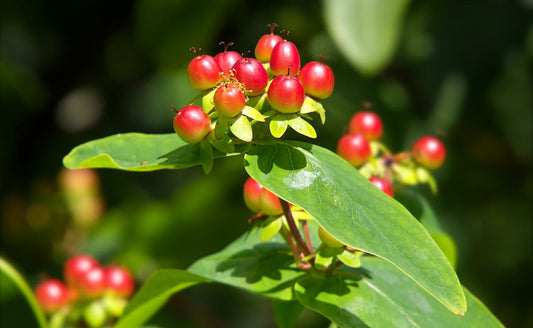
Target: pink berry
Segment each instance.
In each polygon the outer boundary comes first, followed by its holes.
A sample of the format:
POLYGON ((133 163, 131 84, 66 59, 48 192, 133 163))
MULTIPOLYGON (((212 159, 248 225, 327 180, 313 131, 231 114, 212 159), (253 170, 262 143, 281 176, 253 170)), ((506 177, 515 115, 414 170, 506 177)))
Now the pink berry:
POLYGON ((365 163, 370 158, 371 154, 371 149, 369 143, 362 134, 358 133, 352 133, 342 136, 339 140, 337 146, 337 153, 344 159, 354 167, 358 167, 365 163))
POLYGON ((234 51, 228 51, 228 47, 234 44, 232 43, 234 42, 230 42, 227 44, 226 44, 222 42, 220 43, 225 45, 225 47, 224 52, 217 54, 214 58, 217 63, 220 67, 222 71, 225 76, 230 76, 230 71, 236 62, 242 59, 242 56, 238 53, 234 51))
POLYGON ((130 297, 134 291, 135 285, 134 279, 128 269, 122 267, 116 266, 110 266, 105 269, 105 278, 106 290, 113 292, 116 295, 121 297, 126 298, 130 297))
POLYGON ((393 197, 393 192, 390 182, 385 179, 377 177, 370 177, 369 180, 371 182, 379 189, 391 197, 393 197))
POLYGON ((290 74, 296 76, 300 69, 300 58, 299 53, 296 47, 292 42, 284 40, 277 43, 273 49, 270 60, 270 67, 272 74, 276 76, 289 73, 290 74))
POLYGON ((364 135, 366 139, 372 141, 378 139, 382 136, 383 126, 380 117, 376 114, 372 112, 367 111, 363 111, 355 114, 352 118, 349 125, 349 133, 360 133, 364 135))
POLYGON ((328 98, 332 93, 334 85, 334 76, 330 67, 324 64, 314 61, 306 64, 301 70, 298 75, 298 78, 304 87, 305 93, 312 97, 323 99, 328 98))
POLYGON ((282 75, 273 79, 268 89, 267 96, 268 101, 275 110, 281 113, 294 113, 299 111, 305 99, 305 94, 304 89, 300 81, 295 77, 291 75, 282 75))
POLYGON ((82 254, 71 257, 65 264, 64 269, 64 276, 66 281, 69 286, 77 287, 81 275, 95 267, 99 267, 98 261, 91 256, 82 254))
POLYGON ((96 298, 102 295, 105 291, 106 287, 106 283, 104 271, 101 267, 95 267, 82 274, 79 278, 78 286, 77 286, 80 293, 82 295, 89 298, 96 298))
POLYGON ((415 161, 421 165, 429 169, 436 169, 442 165, 445 159, 446 155, 446 151, 445 147, 441 141, 436 138, 429 136, 424 136, 415 142, 411 150, 412 155, 415 161))
POLYGON ((69 302, 69 295, 67 287, 60 281, 55 279, 51 279, 43 282, 38 285, 35 290, 35 295, 39 303, 45 312, 52 313, 57 311, 64 306, 69 302))
POLYGON ((263 212, 268 215, 279 215, 283 213, 280 201, 278 197, 267 189, 263 188, 260 192, 260 206, 263 212))
POLYGON ((228 117, 234 117, 239 114, 246 105, 246 101, 245 97, 243 93, 239 87, 233 84, 223 84, 219 86, 214 95, 214 102, 216 110, 221 116, 228 117))
POLYGON ((187 143, 197 143, 204 139, 210 131, 210 119, 199 106, 189 105, 180 109, 175 115, 173 123, 174 129, 178 136, 187 143))
POLYGON ((238 81, 244 84, 246 93, 252 96, 258 95, 262 93, 266 87, 268 83, 268 74, 262 64, 258 60, 251 58, 244 58, 234 64, 233 68, 235 73, 235 77, 239 80, 238 81))
POLYGON ((276 24, 268 24, 272 33, 263 35, 259 40, 255 48, 255 56, 260 62, 265 63, 270 61, 273 48, 274 48, 277 43, 283 40, 279 35, 274 34, 274 29, 276 26, 276 24))
POLYGON ((261 211, 260 198, 260 193, 263 188, 257 181, 250 177, 246 181, 244 185, 243 192, 244 200, 247 207, 251 210, 256 213, 261 211))
POLYGON ((192 87, 199 90, 205 90, 210 89, 216 86, 222 79, 222 70, 220 66, 213 57, 206 55, 199 55, 192 59, 188 65, 187 74, 188 80, 192 87))

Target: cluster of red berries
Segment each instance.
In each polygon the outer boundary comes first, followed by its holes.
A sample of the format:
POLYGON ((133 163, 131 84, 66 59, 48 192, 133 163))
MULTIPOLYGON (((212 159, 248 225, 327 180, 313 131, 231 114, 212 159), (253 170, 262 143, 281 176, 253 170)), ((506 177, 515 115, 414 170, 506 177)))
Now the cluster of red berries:
POLYGON ((190 86, 202 91, 202 107, 191 104, 176 111, 173 124, 175 132, 183 140, 189 143, 197 143, 207 139, 209 135, 214 136, 210 140, 213 147, 226 152, 217 141, 221 139, 236 139, 246 142, 252 141, 253 135, 251 126, 256 123, 270 121, 270 131, 274 137, 281 137, 288 126, 300 133, 312 137, 316 137, 314 129, 300 117, 311 112, 318 112, 324 123, 324 109, 317 100, 329 97, 333 90, 334 78, 332 71, 327 65, 317 61, 310 62, 301 68, 299 51, 293 43, 274 33, 275 24, 269 25, 272 33, 261 36, 255 48, 255 58, 249 58, 227 48, 234 43, 225 44, 225 50, 215 56, 197 54, 188 65, 187 74, 190 86), (232 135, 228 136, 228 128, 232 135))
POLYGON ((349 163, 365 174, 374 185, 393 198, 393 191, 392 186, 395 181, 402 184, 430 183, 431 189, 435 190, 435 183, 426 169, 433 170, 439 168, 444 162, 446 155, 446 149, 442 142, 433 136, 424 136, 416 141, 409 152, 403 152, 396 154, 391 154, 389 150, 378 141, 383 132, 383 125, 381 119, 376 113, 369 111, 363 111, 355 114, 349 123, 348 132, 339 139, 337 146, 337 153, 349 163))
POLYGON ((69 259, 64 265, 64 277, 66 284, 56 279, 45 280, 38 285, 35 290, 36 297, 43 310, 48 314, 52 315, 51 321, 76 322, 82 320, 91 327, 101 327, 121 314, 135 287, 134 279, 128 269, 118 266, 112 266, 102 267, 97 260, 88 255, 77 255, 69 259))

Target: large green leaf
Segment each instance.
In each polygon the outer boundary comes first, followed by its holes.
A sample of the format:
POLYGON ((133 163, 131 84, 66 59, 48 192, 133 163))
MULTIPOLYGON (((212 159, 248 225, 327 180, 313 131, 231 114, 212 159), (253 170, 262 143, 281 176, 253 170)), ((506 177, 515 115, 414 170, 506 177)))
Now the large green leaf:
POLYGON ((149 277, 127 306, 119 322, 113 327, 118 328, 131 328, 140 326, 162 307, 173 294, 179 291, 194 285, 208 281, 207 279, 185 271, 167 269, 157 271, 149 277))
MULTIPOLYGON (((131 171, 149 171, 165 169, 179 169, 202 164, 200 148, 198 144, 190 145, 183 141, 175 134, 155 134, 127 133, 114 135, 84 143, 74 148, 63 160, 64 166, 71 169, 80 168, 110 168, 131 171)), ((229 155, 214 151, 215 158, 229 155)))
POLYGON ((419 288, 414 282, 403 275, 390 264, 378 258, 372 257, 363 257, 363 267, 359 269, 339 268, 339 274, 327 277, 308 275, 298 281, 295 287, 295 294, 298 300, 305 306, 315 310, 336 323, 341 327, 371 327, 375 328, 404 327, 429 327, 436 328, 443 327, 466 328, 477 327, 490 328, 503 326, 478 299, 465 289, 465 293, 469 311, 462 317, 452 314, 443 307, 433 298, 419 288))
POLYGON ((321 147, 301 142, 274 142, 266 144, 254 146, 245 157, 245 168, 252 178, 283 199, 306 210, 329 233, 344 244, 382 258, 393 264, 454 313, 463 314, 466 310, 465 297, 457 277, 444 255, 421 224, 399 203, 379 190, 355 169, 337 155, 321 147))
POLYGON ((192 264, 187 271, 200 275, 213 281, 244 289, 262 295, 278 299, 287 300, 293 299, 292 287, 297 278, 303 274, 296 266, 290 249, 279 234, 273 237, 267 242, 261 242, 261 229, 252 229, 249 233, 245 234, 220 252, 203 258, 192 264))
POLYGON ((331 36, 339 49, 348 60, 359 70, 364 74, 373 75, 382 70, 389 62, 396 48, 409 0, 352 0, 348 1, 342 0, 324 0, 325 22, 331 36))

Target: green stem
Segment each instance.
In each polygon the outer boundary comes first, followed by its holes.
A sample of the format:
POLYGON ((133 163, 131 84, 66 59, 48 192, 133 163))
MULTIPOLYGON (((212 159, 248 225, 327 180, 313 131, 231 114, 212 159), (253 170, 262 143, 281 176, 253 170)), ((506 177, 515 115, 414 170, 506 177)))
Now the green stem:
POLYGON ((10 264, 2 258, 0 258, 0 272, 13 282, 23 295, 29 304, 35 316, 40 328, 48 328, 45 316, 40 307, 34 295, 32 290, 28 284, 24 279, 20 273, 10 264))
POLYGON ((304 254, 304 256, 308 256, 311 252, 307 247, 307 246, 300 233, 296 225, 290 209, 290 207, 289 203, 284 200, 280 199, 280 201, 285 217, 286 218, 289 225, 290 231, 296 242, 299 247, 304 254))

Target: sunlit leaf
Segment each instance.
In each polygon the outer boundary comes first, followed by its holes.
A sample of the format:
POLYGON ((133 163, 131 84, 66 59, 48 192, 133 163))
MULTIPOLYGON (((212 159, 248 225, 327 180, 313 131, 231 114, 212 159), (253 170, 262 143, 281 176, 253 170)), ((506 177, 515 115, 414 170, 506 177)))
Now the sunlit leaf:
POLYGON ((288 121, 288 125, 297 132, 308 137, 312 138, 316 138, 317 136, 316 132, 312 125, 307 122, 303 118, 296 116, 296 117, 289 120, 288 121))
MULTIPOLYGON (((110 168, 131 171, 151 171, 165 169, 180 169, 200 165, 202 161, 198 144, 190 145, 183 141, 175 134, 164 134, 158 135, 135 133, 119 134, 87 142, 76 147, 63 159, 64 166, 70 169, 83 168, 110 168)), ((237 153, 225 154, 217 151, 213 154, 215 158, 237 155, 237 153)))
POLYGON ((246 105, 242 111, 242 114, 252 119, 258 121, 263 122, 266 120, 265 119, 261 113, 256 109, 253 107, 247 106, 246 105))
POLYGON ((352 269, 345 267, 340 267, 337 273, 328 277, 312 275, 308 275, 298 280, 295 289, 296 298, 305 306, 315 310, 342 327, 375 327, 379 328, 402 327, 440 327, 469 328, 473 327, 494 328, 503 326, 477 298, 464 289, 468 306, 468 310, 464 316, 457 316, 448 311, 432 297, 421 289, 411 280, 400 272, 391 264, 378 258, 372 257, 362 257, 363 266, 358 269, 352 269))
POLYGON ((265 145, 258 145, 252 148, 245 157, 245 168, 250 176, 278 196, 308 212, 331 235, 346 245, 380 257, 390 262, 453 312, 460 315, 466 311, 465 299, 456 274, 444 255, 421 224, 399 203, 379 190, 355 169, 337 155, 321 147, 301 142, 273 142, 265 145))
POLYGON ((230 125, 230 130, 235 136, 241 140, 248 142, 251 142, 253 138, 253 134, 251 125, 247 118, 245 116, 241 115, 230 125))

